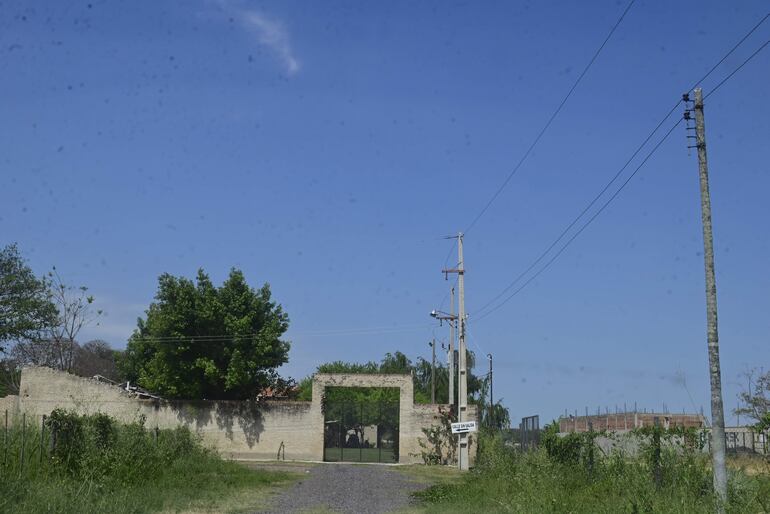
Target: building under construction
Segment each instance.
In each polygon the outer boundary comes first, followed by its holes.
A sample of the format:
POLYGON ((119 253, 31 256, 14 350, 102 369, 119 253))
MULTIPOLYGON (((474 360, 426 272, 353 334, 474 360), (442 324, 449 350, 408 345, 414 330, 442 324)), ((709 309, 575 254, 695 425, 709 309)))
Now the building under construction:
POLYGON ((616 412, 602 414, 583 416, 566 415, 559 418, 560 433, 596 431, 605 431, 620 432, 645 427, 655 426, 656 423, 666 429, 678 427, 691 428, 707 428, 706 418, 701 414, 650 413, 644 412, 616 412))

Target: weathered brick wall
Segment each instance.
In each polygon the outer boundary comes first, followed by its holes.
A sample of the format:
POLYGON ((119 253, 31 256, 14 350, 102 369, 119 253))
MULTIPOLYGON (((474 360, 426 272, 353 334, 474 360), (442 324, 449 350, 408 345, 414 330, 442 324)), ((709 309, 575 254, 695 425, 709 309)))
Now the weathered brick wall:
MULTIPOLYGON (((242 459, 275 459, 282 443, 287 460, 322 460, 324 420, 321 405, 323 391, 326 386, 361 387, 395 387, 400 389, 400 415, 399 454, 401 463, 421 462, 419 440, 424 437, 422 430, 438 423, 438 405, 414 405, 413 400, 413 384, 411 375, 336 375, 317 374, 314 378, 312 402, 270 401, 257 404, 250 402, 138 400, 118 387, 46 368, 24 368, 22 375, 17 412, 25 412, 30 422, 39 422, 41 416, 57 408, 64 408, 87 414, 98 412, 106 413, 123 422, 144 420, 146 428, 171 428, 186 426, 201 435, 204 443, 213 447, 224 456, 242 459)), ((471 405, 470 414, 474 420, 478 413, 471 405)), ((5 401, 12 405, 16 399, 5 401)))
POLYGON ((310 402, 263 402, 258 405, 248 402, 206 401, 172 401, 138 400, 116 386, 78 377, 46 368, 25 368, 22 374, 19 405, 21 411, 27 413, 28 418, 37 420, 57 407, 84 413, 103 412, 123 422, 133 422, 144 418, 146 428, 173 428, 184 425, 202 436, 204 444, 213 447, 224 456, 243 459, 275 459, 280 446, 283 441, 286 460, 321 460, 322 452, 316 451, 313 431, 315 416, 310 402))
POLYGON ((18 396, 12 395, 0 398, 0 422, 4 427, 6 420, 6 414, 9 425, 12 424, 16 413, 18 410, 18 396))
MULTIPOLYGON (((422 429, 440 424, 440 409, 445 410, 449 409, 449 405, 414 404, 413 415, 411 421, 413 430, 410 434, 411 439, 410 444, 411 451, 416 455, 420 455, 423 448, 419 446, 419 441, 426 439, 422 429)), ((477 441, 478 433, 471 433, 469 437, 469 458, 471 467, 475 464, 477 451, 477 441)), ((467 409, 469 419, 478 421, 478 405, 468 404, 467 409)), ((457 436, 454 436, 454 444, 457 445, 458 441, 457 436)), ((421 458, 411 460, 413 462, 422 462, 421 458)))

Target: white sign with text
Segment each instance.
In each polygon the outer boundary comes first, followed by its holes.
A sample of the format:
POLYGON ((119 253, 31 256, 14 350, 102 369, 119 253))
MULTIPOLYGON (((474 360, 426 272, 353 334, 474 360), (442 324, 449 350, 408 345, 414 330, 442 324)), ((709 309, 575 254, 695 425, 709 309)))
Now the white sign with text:
POLYGON ((477 432, 477 425, 476 421, 469 421, 465 422, 451 423, 451 429, 453 434, 457 434, 473 432, 477 432))

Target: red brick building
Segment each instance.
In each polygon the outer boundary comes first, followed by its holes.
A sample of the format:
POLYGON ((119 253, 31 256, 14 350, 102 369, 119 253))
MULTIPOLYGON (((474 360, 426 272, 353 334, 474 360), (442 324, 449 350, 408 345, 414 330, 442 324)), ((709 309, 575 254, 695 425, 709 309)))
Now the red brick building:
POLYGON ((706 428, 705 418, 700 414, 651 413, 631 412, 582 416, 562 416, 559 420, 560 432, 565 433, 573 432, 600 431, 610 431, 617 432, 631 430, 635 428, 654 426, 656 417, 661 426, 667 429, 676 427, 695 428, 706 428))

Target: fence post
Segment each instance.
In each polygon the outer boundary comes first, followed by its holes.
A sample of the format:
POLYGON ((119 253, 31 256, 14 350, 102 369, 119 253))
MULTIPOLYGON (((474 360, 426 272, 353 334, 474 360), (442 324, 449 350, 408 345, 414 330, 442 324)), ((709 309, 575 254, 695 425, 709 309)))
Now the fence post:
POLYGON ((623 412, 624 416, 624 430, 628 430, 627 419, 627 405, 624 401, 623 412))
MULTIPOLYGON (((358 443, 359 447, 359 462, 363 462, 362 457, 363 428, 362 428, 358 443)), ((359 417, 358 424, 362 426, 363 420, 363 401, 359 406, 359 417)))
POLYGON ((344 423, 347 404, 343 404, 340 415, 340 420, 338 423, 338 427, 340 443, 340 462, 344 461, 344 450, 343 450, 345 442, 345 438, 343 434, 343 427, 344 423))
POLYGON ((53 455, 56 449, 57 445, 57 427, 55 423, 52 423, 51 432, 51 436, 49 446, 49 455, 53 455))
POLYGON ((5 413, 5 420, 4 443, 4 451, 3 466, 5 467, 7 464, 8 441, 8 411, 6 408, 5 413))
POLYGON ((23 470, 24 464, 25 442, 26 417, 26 413, 23 413, 22 418, 22 427, 20 457, 20 474, 23 470))
POLYGON ((156 426, 154 429, 154 441, 156 445, 158 444, 159 428, 157 425, 156 426))
MULTIPOLYGON (((377 438, 378 456, 378 462, 381 463, 382 461, 382 440, 380 430, 380 424, 377 427, 377 433, 376 440, 377 438)), ((381 399, 378 403, 378 421, 382 422, 382 402, 381 399)), ((452 373, 452 369, 448 372, 452 373)))
POLYGON ((593 423, 589 421, 588 426, 588 468, 589 476, 593 477, 594 463, 594 448, 593 427, 593 423))
POLYGON ((45 438, 44 440, 45 432, 45 428, 46 414, 42 415, 42 419, 40 437, 40 456, 39 461, 42 466, 44 450, 44 446, 45 438))
POLYGON ((661 483, 661 452, 660 429, 660 421, 658 416, 654 417, 653 438, 652 445, 653 443, 653 467, 654 479, 656 487, 660 489, 661 483))

